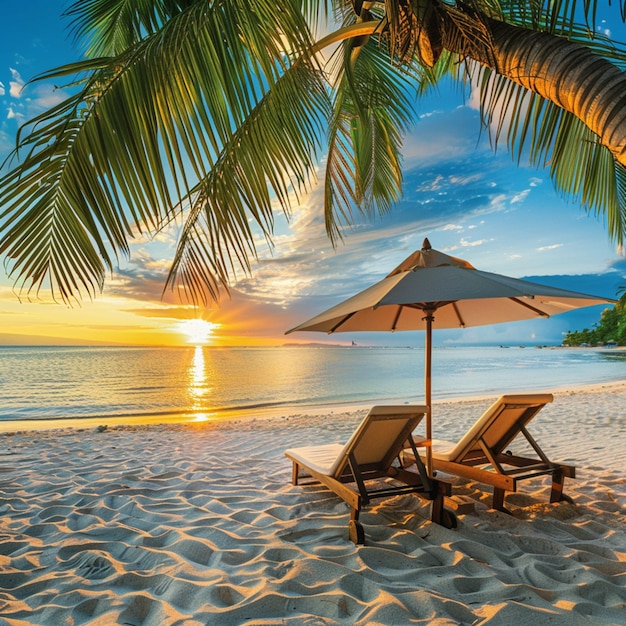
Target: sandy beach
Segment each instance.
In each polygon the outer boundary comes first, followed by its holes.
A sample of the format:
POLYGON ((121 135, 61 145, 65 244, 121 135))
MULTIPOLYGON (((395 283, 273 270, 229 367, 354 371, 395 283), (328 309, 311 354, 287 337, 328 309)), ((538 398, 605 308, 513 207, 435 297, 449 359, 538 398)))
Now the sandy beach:
MULTIPOLYGON (((17 430, 0 434, 0 624, 80 625, 381 624, 517 624, 626 624, 626 383, 555 392, 555 400, 532 421, 530 430, 551 458, 576 465, 578 478, 566 482, 566 492, 574 501, 548 504, 549 479, 534 479, 506 498, 512 516, 489 509, 490 487, 457 479, 452 493, 473 501, 453 531, 431 523, 427 503, 410 494, 378 501, 361 516, 368 541, 364 547, 348 541, 346 504, 322 486, 292 486, 285 449, 299 445, 345 441, 366 412, 362 409, 311 415, 254 416, 221 422, 122 425, 102 423, 42 430, 17 430)), ((435 436, 457 439, 491 402, 492 398, 435 403, 433 420, 435 436)))

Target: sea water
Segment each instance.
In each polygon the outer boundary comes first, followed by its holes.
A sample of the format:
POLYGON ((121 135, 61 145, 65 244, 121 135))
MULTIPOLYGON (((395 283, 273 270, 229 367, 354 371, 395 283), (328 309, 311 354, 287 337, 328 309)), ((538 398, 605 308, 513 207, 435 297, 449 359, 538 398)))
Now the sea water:
MULTIPOLYGON (((268 348, 224 348, 202 347, 174 348, 128 347, 0 347, 0 420, 23 420, 120 416, 216 415, 235 410, 259 411, 292 409, 298 413, 314 407, 345 405, 366 405, 378 402, 424 402, 424 352, 418 348, 344 347, 290 347, 268 348)), ((540 391, 626 379, 626 353, 616 350, 541 348, 458 347, 434 349, 432 357, 432 400, 469 396, 540 391)))

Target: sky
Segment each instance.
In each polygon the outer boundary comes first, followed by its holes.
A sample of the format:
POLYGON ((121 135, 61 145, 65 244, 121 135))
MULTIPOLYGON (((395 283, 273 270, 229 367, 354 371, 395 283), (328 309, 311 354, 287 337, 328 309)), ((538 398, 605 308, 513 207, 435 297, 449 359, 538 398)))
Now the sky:
MULTIPOLYGON (((423 333, 283 334, 287 330, 381 279, 428 238, 434 248, 468 260, 479 269, 610 298, 626 283, 626 260, 609 237, 603 220, 561 197, 553 188, 547 171, 516 165, 503 147, 495 155, 485 136, 479 139, 479 120, 473 98, 446 87, 415 104, 419 119, 406 138, 403 154, 404 195, 389 215, 356 224, 345 232, 344 240, 333 248, 324 231, 321 185, 317 185, 295 208, 289 221, 277 214, 274 247, 261 246, 251 275, 234 276, 230 295, 209 309, 193 310, 162 291, 176 240, 176 232, 163 232, 156 241, 135 240, 130 254, 108 278, 102 294, 71 306, 17 294, 0 258, 0 345, 182 345, 201 342, 217 346, 260 346, 302 342, 371 345, 423 345, 423 333), (210 322, 210 326, 194 323, 195 317, 210 322)), ((0 160, 10 153, 19 125, 60 100, 61 95, 50 83, 25 84, 36 74, 79 58, 69 38, 67 19, 60 17, 67 3, 50 0, 3 4, 0 22, 0 160)), ((513 345, 559 344, 565 331, 586 328, 597 322, 603 307, 593 307, 543 320, 434 332, 434 345, 470 345, 478 343, 513 345)), ((616 19, 601 22, 600 27, 615 38, 626 42, 626 27, 616 19)))

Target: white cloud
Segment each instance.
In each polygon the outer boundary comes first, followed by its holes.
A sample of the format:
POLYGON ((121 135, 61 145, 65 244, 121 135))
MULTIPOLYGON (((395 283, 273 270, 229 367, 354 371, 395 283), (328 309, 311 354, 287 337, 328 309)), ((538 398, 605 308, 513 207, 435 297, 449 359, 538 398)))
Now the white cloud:
POLYGON ((57 88, 52 84, 41 83, 37 85, 37 87, 32 93, 29 88, 29 103, 42 110, 51 108, 61 102, 67 95, 62 89, 57 88))
POLYGON ((484 239, 473 241, 469 241, 465 239, 461 239, 460 244, 461 247, 474 247, 483 245, 488 242, 486 241, 488 240, 484 239))
POLYGON ((481 180, 483 174, 473 174, 475 175, 461 176, 456 176, 454 175, 450 176, 449 180, 451 184, 460 185, 467 185, 473 182, 481 180))
POLYGON ((22 94, 22 90, 25 83, 18 71, 13 68, 9 68, 13 79, 9 83, 9 91, 10 95, 14 98, 20 98, 22 94))
POLYGON ((482 212, 490 213, 504 211, 507 203, 508 195, 504 193, 500 193, 493 196, 489 201, 488 205, 482 212))
POLYGON ((609 38, 612 38, 612 32, 610 28, 609 28, 607 24, 607 20, 603 19, 601 22, 601 24, 596 27, 597 32, 598 32, 604 35, 609 38))
MULTIPOLYGON (((9 82, 8 91, 11 100, 6 110, 6 119, 24 121, 31 118, 45 110, 48 110, 61 102, 67 96, 62 89, 57 89, 52 83, 38 83, 29 85, 25 90, 26 84, 18 70, 10 68, 12 78, 9 82)), ((0 82, 0 96, 7 95, 7 89, 4 84, 0 82)))
POLYGON ((404 138, 403 155, 405 170, 418 166, 431 166, 437 163, 452 159, 461 160, 488 148, 486 140, 477 141, 480 124, 477 113, 466 106, 462 106, 446 111, 434 111, 430 117, 422 117, 409 134, 404 138))
POLYGON ((526 189, 519 193, 514 195, 511 199, 510 203, 513 204, 519 203, 524 201, 529 194, 530 193, 530 189, 526 189))
POLYGON ((442 187, 441 183, 444 179, 443 175, 438 174, 433 180, 425 181, 424 183, 417 187, 417 191, 423 192, 430 191, 439 191, 442 187))
POLYGON ((541 252, 549 250, 557 249, 563 247, 563 244, 559 243, 560 244, 554 244, 546 246, 538 247, 537 250, 541 252))

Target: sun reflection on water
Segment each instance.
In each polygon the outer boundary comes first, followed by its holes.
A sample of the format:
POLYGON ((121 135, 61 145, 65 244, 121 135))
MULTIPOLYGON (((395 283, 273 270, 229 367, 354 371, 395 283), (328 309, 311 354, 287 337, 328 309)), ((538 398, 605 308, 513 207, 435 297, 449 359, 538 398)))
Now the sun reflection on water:
POLYGON ((203 347, 199 345, 195 347, 193 359, 189 372, 189 380, 188 391, 192 401, 192 412, 196 415, 193 421, 198 422, 208 421, 212 419, 212 415, 206 411, 205 398, 212 392, 212 387, 207 384, 207 380, 205 358, 203 347))

